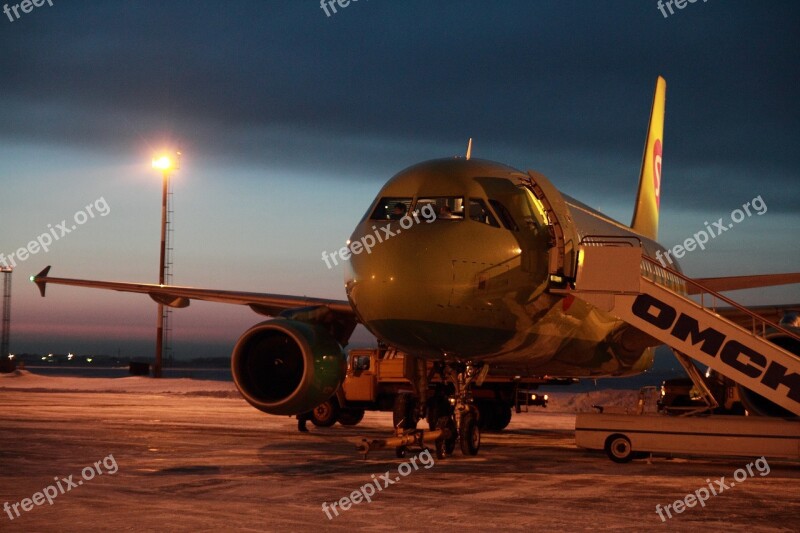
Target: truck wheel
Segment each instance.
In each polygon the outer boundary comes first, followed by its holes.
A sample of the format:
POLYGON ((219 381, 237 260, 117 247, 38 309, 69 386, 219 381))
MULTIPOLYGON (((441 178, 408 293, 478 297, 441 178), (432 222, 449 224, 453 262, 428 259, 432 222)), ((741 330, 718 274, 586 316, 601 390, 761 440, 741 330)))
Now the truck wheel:
POLYGON ((487 424, 487 428, 493 431, 501 431, 507 427, 511 420, 512 416, 512 411, 511 407, 506 405, 501 401, 495 401, 495 413, 491 424, 487 424))
POLYGON ((463 418, 459 429, 460 433, 459 437, 461 449, 464 455, 477 455, 480 448, 480 430, 474 413, 467 413, 463 418))
POLYGON ((364 416, 365 412, 363 409, 341 408, 338 414, 338 421, 341 425, 346 426, 354 426, 361 422, 364 416))
POLYGON ((474 405, 477 409, 478 413, 478 427, 482 430, 489 429, 487 430, 492 430, 494 425, 496 425, 497 410, 495 400, 487 399, 479 399, 474 401, 474 405))
POLYGON ((410 394, 398 394, 395 399, 393 413, 393 424, 396 429, 399 425, 403 429, 416 429, 417 421, 415 413, 416 400, 414 396, 410 394))
POLYGON ((474 401, 479 413, 479 428, 482 430, 497 432, 501 431, 507 427, 512 417, 511 408, 501 401, 496 399, 484 399, 474 401))
POLYGON ((616 463, 626 463, 632 460, 634 455, 630 441, 626 436, 619 434, 614 434, 607 438, 605 445, 605 450, 609 458, 616 463))
POLYGON ((330 427, 336 423, 338 416, 338 406, 333 400, 327 400, 313 409, 311 412, 311 417, 310 419, 313 424, 318 427, 330 427))

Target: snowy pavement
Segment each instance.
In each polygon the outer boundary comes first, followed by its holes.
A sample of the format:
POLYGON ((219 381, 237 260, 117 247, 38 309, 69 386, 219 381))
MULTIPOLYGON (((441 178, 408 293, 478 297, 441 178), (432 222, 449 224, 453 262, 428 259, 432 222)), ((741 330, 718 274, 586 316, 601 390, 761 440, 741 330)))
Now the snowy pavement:
MULTIPOLYGON (((375 453, 364 461, 354 450, 360 437, 386 436, 392 419, 389 413, 369 413, 358 427, 313 428, 306 434, 297 433, 294 418, 266 416, 232 394, 231 383, 184 380, 53 378, 25 375, 0 378, 0 506, 8 501, 10 512, 0 510, 0 531, 200 531, 419 530, 424 531, 547 530, 648 530, 660 526, 682 531, 800 531, 800 463, 771 460, 769 475, 756 475, 708 500, 705 507, 689 508, 663 523, 654 510, 708 485, 707 479, 731 478, 734 471, 748 463, 743 459, 657 459, 617 466, 601 454, 579 450, 574 444, 574 414, 538 410, 516 415, 503 434, 484 434, 480 455, 468 458, 461 455, 431 463, 418 456, 415 468, 389 451, 375 453), (352 492, 368 485, 376 487, 370 503, 352 492), (46 490, 57 495, 39 505, 30 503, 46 490), (331 513, 332 502, 362 500, 343 511, 341 504, 331 513)), ((577 403, 562 402, 569 409, 577 403)))

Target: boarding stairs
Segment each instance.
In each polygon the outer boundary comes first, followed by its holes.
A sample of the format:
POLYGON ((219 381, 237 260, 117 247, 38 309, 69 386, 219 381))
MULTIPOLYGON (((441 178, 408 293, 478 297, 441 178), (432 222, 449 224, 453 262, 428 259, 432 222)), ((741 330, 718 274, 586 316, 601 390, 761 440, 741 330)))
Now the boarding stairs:
POLYGON ((553 293, 570 294, 581 299, 644 332, 673 349, 682 365, 697 368, 681 356, 688 356, 793 413, 800 416, 800 357, 774 344, 762 336, 771 330, 800 340, 796 333, 769 321, 731 300, 704 287, 691 279, 647 256, 640 244, 630 239, 595 239, 591 242, 585 241, 578 246, 576 277, 574 283, 551 289, 553 293), (750 331, 715 312, 716 302, 722 302, 751 317, 752 327, 750 331), (684 295, 688 292, 700 295, 699 303, 684 295))

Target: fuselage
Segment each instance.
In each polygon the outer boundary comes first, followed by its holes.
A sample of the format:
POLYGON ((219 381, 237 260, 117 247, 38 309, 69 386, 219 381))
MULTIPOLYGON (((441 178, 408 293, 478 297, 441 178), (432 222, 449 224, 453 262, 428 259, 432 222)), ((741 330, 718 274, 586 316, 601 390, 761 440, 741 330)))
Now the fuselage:
MULTIPOLYGON (((527 174, 500 163, 455 158, 424 162, 401 171, 383 187, 348 241, 352 254, 346 281, 347 296, 360 320, 378 339, 403 351, 430 359, 488 361, 495 374, 576 377, 631 374, 643 371, 652 364, 652 347, 659 343, 580 300, 548 291, 554 282, 550 263, 554 241, 553 221, 545 203, 523 184, 527 174)), ((628 239, 651 257, 664 248, 620 223, 568 197, 562 195, 560 225, 569 249, 576 250, 577 244, 628 239)), ((643 275, 668 276, 648 265, 643 275)))

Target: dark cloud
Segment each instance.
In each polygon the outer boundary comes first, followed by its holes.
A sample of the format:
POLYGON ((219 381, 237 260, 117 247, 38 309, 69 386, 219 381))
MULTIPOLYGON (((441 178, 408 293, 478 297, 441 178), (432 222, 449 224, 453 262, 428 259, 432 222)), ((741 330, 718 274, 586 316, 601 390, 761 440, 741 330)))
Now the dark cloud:
MULTIPOLYGON (((314 1, 226 2, 84 2, 56 0, 12 23, 0 18, 1 138, 93 147, 123 146, 160 134, 198 145, 206 154, 272 164, 336 170, 345 173, 380 172, 421 158, 452 155, 470 134, 514 165, 556 169, 573 167, 575 159, 601 162, 610 157, 620 165, 595 171, 627 188, 636 172, 653 82, 659 73, 669 80, 664 173, 686 188, 687 181, 697 181, 691 193, 664 192, 688 206, 700 206, 699 196, 714 192, 722 203, 729 184, 761 179, 764 189, 783 192, 796 205, 798 198, 794 152, 798 144, 799 48, 800 6, 795 2, 696 2, 665 20, 652 0, 608 2, 358 1, 328 18, 314 1)), ((582 185, 567 175, 566 185, 582 185)))

